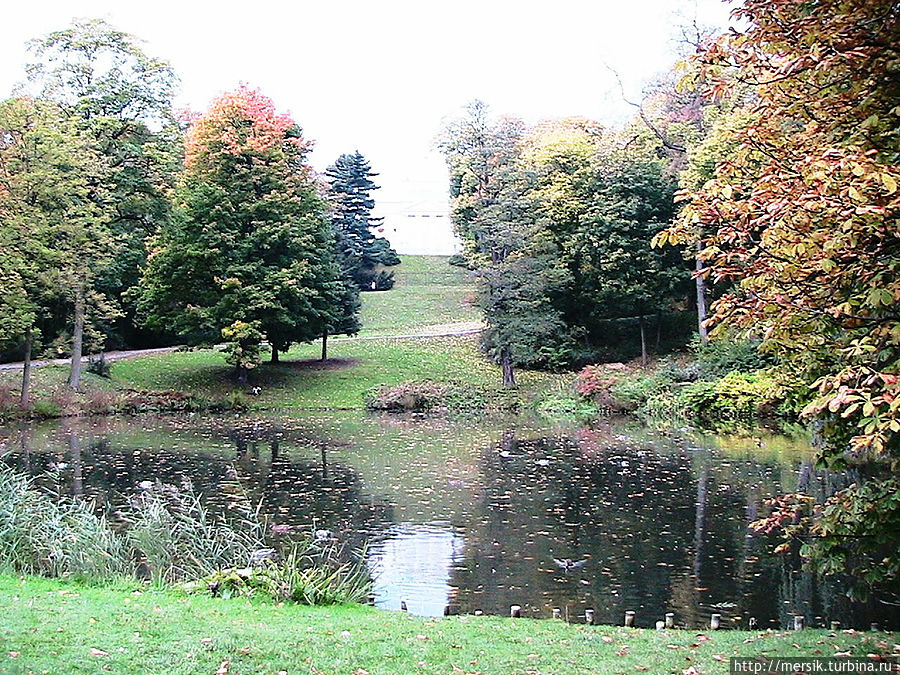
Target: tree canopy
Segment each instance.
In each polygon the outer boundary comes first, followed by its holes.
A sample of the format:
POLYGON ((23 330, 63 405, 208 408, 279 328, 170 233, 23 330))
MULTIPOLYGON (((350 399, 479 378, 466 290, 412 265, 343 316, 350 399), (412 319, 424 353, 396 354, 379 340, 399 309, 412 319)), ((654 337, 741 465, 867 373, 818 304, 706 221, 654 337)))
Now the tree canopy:
MULTIPOLYGON (((173 221, 162 229, 151 254, 142 287, 139 306, 144 320, 151 326, 166 326, 194 340, 217 341, 226 331, 233 335, 264 335, 274 350, 284 350, 292 342, 309 341, 319 336, 330 321, 342 289, 324 203, 318 192, 314 176, 305 160, 309 145, 291 116, 276 112, 273 102, 258 91, 242 87, 215 100, 207 112, 194 119, 187 133, 185 168, 176 192, 177 213, 173 221)), ((253 359, 238 364, 243 372, 253 359)))
MULTIPOLYGON (((800 376, 813 390, 805 414, 820 421, 830 444, 821 457, 825 462, 873 461, 894 472, 900 455, 900 242, 896 225, 900 211, 898 156, 900 85, 897 75, 900 22, 895 3, 885 0, 835 0, 814 5, 802 0, 748 0, 736 13, 748 26, 704 47, 693 60, 683 85, 697 87, 711 97, 726 98, 742 87, 752 91, 739 115, 718 130, 727 132, 732 147, 712 160, 715 173, 702 184, 698 181, 684 194, 685 206, 677 223, 657 237, 657 243, 688 242, 700 235, 705 273, 732 286, 713 306, 716 330, 735 328, 761 336, 763 349, 777 355, 787 371, 800 376)), ((815 526, 818 537, 806 550, 831 571, 844 565, 861 572, 872 571, 869 581, 897 585, 900 574, 896 526, 867 529, 874 522, 900 521, 896 486, 886 490, 875 481, 840 492, 823 510, 815 526)))

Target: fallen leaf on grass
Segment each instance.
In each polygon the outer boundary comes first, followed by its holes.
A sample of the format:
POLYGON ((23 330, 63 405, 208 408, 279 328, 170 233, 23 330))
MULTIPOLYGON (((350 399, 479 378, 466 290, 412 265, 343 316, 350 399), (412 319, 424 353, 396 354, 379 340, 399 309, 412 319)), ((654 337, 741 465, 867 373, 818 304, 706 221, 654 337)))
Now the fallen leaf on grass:
POLYGON ((665 646, 667 649, 676 650, 681 648, 679 645, 669 644, 665 646))
POLYGON ((7 653, 10 658, 16 658, 20 656, 20 653, 16 651, 11 651, 7 653))
POLYGON ((427 636, 422 634, 418 634, 416 637, 417 640, 422 641, 427 641, 431 639, 427 636))
POLYGON ((102 656, 108 656, 108 652, 95 648, 91 648, 89 653, 93 656, 101 657, 102 656))
POLYGON ((242 654, 248 654, 252 651, 250 647, 244 647, 237 650, 242 654))
POLYGON ((225 660, 220 663, 218 670, 216 671, 215 675, 228 675, 229 670, 230 666, 230 661, 225 660))
POLYGON ((608 636, 602 636, 601 639, 604 643, 612 643, 614 639, 608 636))
POLYGON ((648 671, 649 669, 649 667, 641 665, 639 665, 635 668, 639 671, 648 671))
POLYGON ((362 668, 358 668, 355 672, 355 674, 353 675, 369 675, 369 671, 366 670, 362 668))
POLYGON ((722 662, 724 662, 728 660, 727 658, 720 655, 713 655, 712 658, 717 661, 722 662))
POLYGON ((202 638, 200 639, 200 643, 204 645, 209 645, 213 642, 212 638, 205 637, 207 638, 202 638))
POLYGON ((690 668, 685 669, 682 671, 682 675, 700 675, 699 671, 693 666, 688 667, 690 668))

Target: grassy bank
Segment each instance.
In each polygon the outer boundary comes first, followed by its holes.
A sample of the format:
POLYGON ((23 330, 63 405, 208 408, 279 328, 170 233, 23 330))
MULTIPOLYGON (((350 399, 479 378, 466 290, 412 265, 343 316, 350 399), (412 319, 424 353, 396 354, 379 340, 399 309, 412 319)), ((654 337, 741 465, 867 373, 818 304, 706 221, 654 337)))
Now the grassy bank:
POLYGON ((0 673, 93 673, 97 672, 186 674, 317 673, 360 675, 364 673, 496 673, 681 673, 693 666, 698 673, 728 673, 728 656, 784 656, 889 653, 895 636, 809 630, 798 633, 660 631, 566 625, 560 621, 453 616, 435 621, 362 606, 313 608, 289 605, 281 606, 242 599, 225 600, 184 596, 165 590, 91 587, 41 579, 0 576, 0 602, 6 610, 0 630, 0 673))
MULTIPOLYGON (((362 409, 364 392, 380 384, 392 385, 414 380, 457 381, 466 385, 493 386, 501 380, 499 368, 480 355, 476 336, 425 337, 412 339, 390 339, 390 335, 426 335, 470 330, 479 326, 479 311, 471 305, 472 281, 465 270, 448 265, 446 256, 403 256, 401 265, 395 268, 396 286, 390 291, 362 294, 362 331, 357 339, 332 338, 329 342, 329 362, 319 362, 320 343, 295 346, 276 364, 265 363, 252 373, 251 384, 263 388, 260 396, 246 399, 252 407, 285 407, 305 409, 362 409)), ((212 349, 147 355, 111 364, 111 380, 84 374, 83 395, 75 395, 66 389, 67 366, 49 366, 34 370, 33 390, 39 416, 65 410, 90 411, 115 410, 118 396, 129 390, 183 392, 213 401, 247 389, 235 383, 221 353, 212 349)), ((13 406, 21 376, 19 371, 0 372, 0 386, 13 406)), ((526 394, 554 380, 551 376, 523 372, 521 379, 526 394)))

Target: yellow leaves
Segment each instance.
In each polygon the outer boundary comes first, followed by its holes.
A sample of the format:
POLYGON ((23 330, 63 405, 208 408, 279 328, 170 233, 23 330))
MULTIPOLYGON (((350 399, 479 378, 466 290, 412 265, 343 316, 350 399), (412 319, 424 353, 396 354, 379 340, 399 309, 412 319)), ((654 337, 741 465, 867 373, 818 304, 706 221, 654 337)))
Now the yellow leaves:
POLYGON ((863 199, 862 195, 856 187, 851 185, 848 189, 848 194, 851 199, 858 202, 862 201, 863 199))
POLYGON ((883 171, 880 175, 880 179, 886 190, 888 195, 891 195, 895 193, 897 189, 897 181, 893 176, 883 171))

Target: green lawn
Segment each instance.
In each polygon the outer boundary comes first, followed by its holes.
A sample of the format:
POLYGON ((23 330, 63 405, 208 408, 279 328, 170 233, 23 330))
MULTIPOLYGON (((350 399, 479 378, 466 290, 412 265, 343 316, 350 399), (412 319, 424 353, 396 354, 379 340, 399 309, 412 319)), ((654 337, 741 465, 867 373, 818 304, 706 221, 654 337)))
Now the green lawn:
POLYGON ((784 656, 889 653, 896 638, 891 634, 830 633, 820 630, 786 633, 662 631, 568 625, 560 621, 465 616, 432 620, 361 606, 314 608, 237 599, 226 600, 185 596, 162 590, 104 589, 33 578, 25 580, 0 575, 0 605, 5 609, 0 628, 0 673, 102 673, 183 675, 188 673, 242 675, 253 673, 312 673, 345 675, 478 673, 482 674, 681 673, 693 666, 699 674, 728 673, 728 656, 784 656))
MULTIPOLYGON (((428 379, 440 381, 452 380, 473 385, 498 385, 501 379, 499 367, 485 359, 479 351, 476 336, 410 339, 334 340, 329 343, 329 362, 323 365, 317 360, 319 345, 305 345, 292 348, 278 364, 265 363, 252 374, 253 382, 262 387, 262 393, 251 402, 264 407, 280 406, 313 409, 350 409, 363 407, 363 394, 378 384, 396 384, 406 381, 428 379)), ((192 392, 213 396, 239 387, 233 383, 221 354, 209 350, 147 356, 113 364, 113 377, 124 386, 150 390, 167 389, 192 392)), ((557 381, 559 376, 534 372, 522 372, 519 379, 526 394, 557 381)))
MULTIPOLYGON (((251 375, 252 385, 260 385, 263 394, 250 400, 255 406, 312 409, 362 409, 364 393, 376 385, 427 379, 477 385, 497 385, 501 378, 499 368, 481 355, 475 335, 437 338, 389 339, 378 336, 440 333, 478 327, 481 314, 470 303, 475 288, 466 270, 448 265, 446 256, 402 256, 402 263, 395 268, 396 284, 391 291, 362 293, 362 339, 330 338, 328 364, 319 363, 320 343, 295 346, 276 364, 265 363, 251 375)), ((167 390, 188 392, 208 397, 220 397, 231 391, 247 391, 233 382, 222 354, 214 349, 149 355, 112 363, 112 382, 86 374, 84 388, 96 398, 101 391, 121 388, 156 391, 167 390)), ((36 398, 65 397, 66 366, 35 369, 34 388, 36 398)), ((518 379, 526 396, 559 381, 561 377, 543 373, 521 372, 518 379)), ((19 372, 0 373, 0 385, 15 389, 21 376, 19 372)))
POLYGON ((471 303, 474 297, 474 284, 467 270, 449 265, 445 256, 400 256, 402 263, 390 269, 395 273, 395 287, 388 291, 362 293, 362 335, 385 335, 446 332, 478 323, 481 319, 480 311, 471 303))

